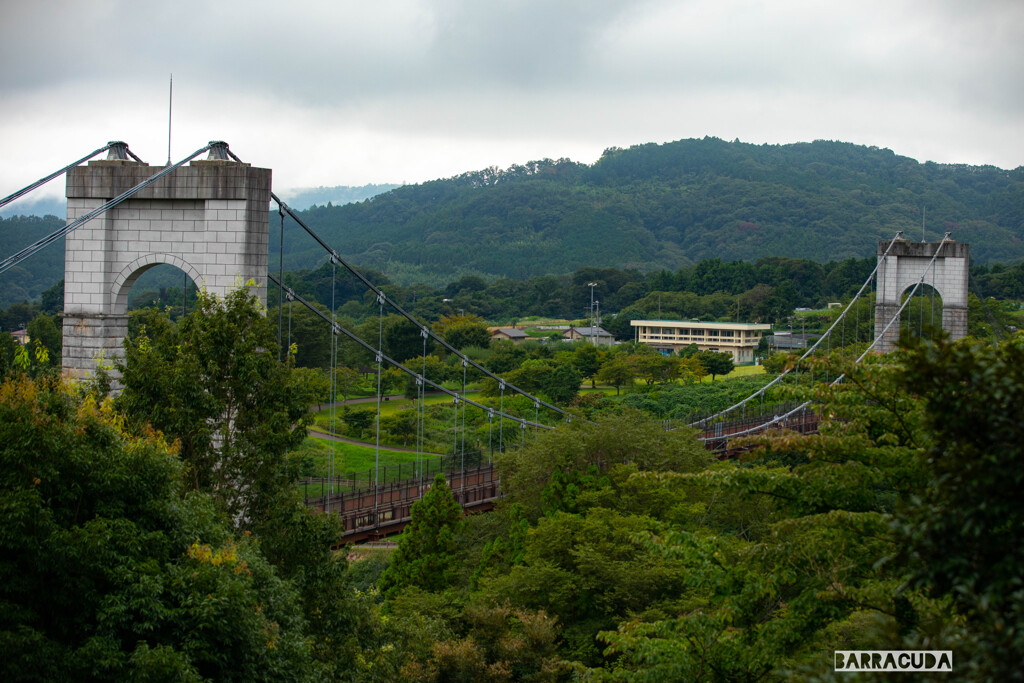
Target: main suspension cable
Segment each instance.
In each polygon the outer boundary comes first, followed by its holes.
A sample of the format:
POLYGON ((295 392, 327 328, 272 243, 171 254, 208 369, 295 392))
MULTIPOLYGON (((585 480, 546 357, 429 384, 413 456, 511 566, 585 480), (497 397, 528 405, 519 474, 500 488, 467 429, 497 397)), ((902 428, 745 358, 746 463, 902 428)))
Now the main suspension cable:
MULTIPOLYGON (((344 335, 363 348, 373 354, 377 354, 376 348, 362 339, 357 335, 336 323, 297 293, 293 292, 295 300, 326 322, 332 324, 337 332, 344 335)), ((414 378, 420 377, 424 383, 431 386, 435 390, 443 393, 453 398, 457 397, 458 393, 420 375, 396 360, 382 353, 381 360, 414 378)), ((529 426, 535 426, 533 421, 503 412, 498 412, 499 416, 529 426)), ((467 398, 463 399, 470 405, 485 411, 494 409, 467 398)), ((268 273, 268 279, 277 285, 277 277, 268 273)), ((555 429, 551 425, 541 424, 536 425, 537 427, 547 429, 555 429)))
POLYGON ((566 415, 564 410, 535 396, 519 388, 504 380, 464 354, 430 329, 427 325, 420 322, 369 280, 356 268, 346 261, 300 218, 296 214, 289 206, 272 192, 270 197, 286 212, 341 265, 347 269, 378 297, 382 297, 387 304, 398 313, 414 324, 454 355, 473 366, 476 370, 497 381, 503 381, 511 390, 524 396, 561 415, 566 415))
MULTIPOLYGON (((59 176, 100 154, 108 150, 112 147, 124 143, 111 141, 105 146, 96 150, 76 161, 27 186, 0 200, 0 208, 13 201, 45 184, 59 176)), ((127 144, 124 149, 127 151, 127 144)))
MULTIPOLYGON (((865 288, 870 284, 875 274, 893 246, 903 233, 899 230, 891 241, 883 254, 879 259, 871 274, 848 305, 822 336, 817 339, 815 343, 802 354, 795 364, 798 369, 801 362, 816 351, 822 340, 829 336, 833 329, 843 320, 853 304, 858 301, 865 288)), ((741 401, 719 412, 690 424, 689 427, 702 427, 710 421, 727 414, 743 406, 754 398, 764 394, 769 389, 780 382, 791 372, 793 368, 787 368, 776 378, 741 401)))
POLYGON ((97 208, 90 211, 75 220, 0 262, 0 274, 49 245, 70 233, 89 221, 121 203, 201 154, 210 150, 213 145, 209 144, 176 163, 166 167, 155 174, 97 208))
MULTIPOLYGON (((883 329, 875 338, 868 347, 853 363, 858 364, 870 353, 879 340, 886 334, 893 323, 899 321, 902 313, 909 303, 914 294, 927 277, 928 268, 934 263, 946 242, 950 240, 950 233, 946 232, 929 263, 925 268, 922 275, 902 304, 883 329)), ((810 405, 812 401, 806 401, 795 408, 780 416, 776 416, 769 422, 729 435, 730 438, 746 435, 762 431, 773 425, 785 420, 792 415, 810 405)), ((828 385, 834 386, 842 382, 847 374, 842 373, 828 385)), ((697 441, 707 441, 716 437, 699 437, 697 441)))

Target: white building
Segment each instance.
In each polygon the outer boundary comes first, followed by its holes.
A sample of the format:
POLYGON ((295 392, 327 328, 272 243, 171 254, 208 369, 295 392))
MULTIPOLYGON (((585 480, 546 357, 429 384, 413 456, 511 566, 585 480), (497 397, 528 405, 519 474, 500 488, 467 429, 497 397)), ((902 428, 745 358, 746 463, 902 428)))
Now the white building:
POLYGON ((701 351, 707 350, 732 353, 735 364, 750 364, 754 362, 754 355, 764 332, 770 331, 772 325, 753 323, 727 323, 686 321, 632 320, 631 324, 635 330, 635 341, 649 345, 665 354, 674 353, 693 344, 701 351))

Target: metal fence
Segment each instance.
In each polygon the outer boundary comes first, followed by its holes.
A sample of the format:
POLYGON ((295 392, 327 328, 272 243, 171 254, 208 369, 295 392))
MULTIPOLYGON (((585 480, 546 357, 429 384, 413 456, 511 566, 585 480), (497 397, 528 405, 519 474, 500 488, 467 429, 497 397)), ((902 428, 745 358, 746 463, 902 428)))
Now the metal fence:
POLYGON ((373 489, 395 483, 423 479, 431 480, 438 473, 444 473, 449 480, 461 471, 476 468, 484 462, 483 452, 477 450, 467 450, 464 454, 448 455, 388 466, 383 466, 378 470, 372 469, 331 477, 308 477, 300 480, 298 485, 302 488, 304 498, 307 502, 327 496, 373 489))

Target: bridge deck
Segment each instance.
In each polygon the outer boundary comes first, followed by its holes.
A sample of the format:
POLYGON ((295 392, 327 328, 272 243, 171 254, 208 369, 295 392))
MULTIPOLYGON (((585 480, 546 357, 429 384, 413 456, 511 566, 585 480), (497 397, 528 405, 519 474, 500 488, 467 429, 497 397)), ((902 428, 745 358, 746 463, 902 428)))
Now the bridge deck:
MULTIPOLYGON (((492 463, 483 463, 461 468, 454 457, 440 460, 449 466, 438 469, 424 463, 411 463, 398 469, 399 476, 407 470, 412 473, 415 465, 420 474, 396 481, 387 482, 387 471, 382 478, 386 483, 375 486, 368 478, 349 475, 333 478, 330 483, 325 478, 308 479, 302 482, 306 492, 305 505, 325 513, 340 515, 344 526, 343 541, 355 543, 382 538, 399 532, 410 522, 412 505, 426 493, 438 471, 443 473, 456 499, 467 513, 491 509, 501 496, 500 479, 492 463), (307 494, 316 488, 324 494, 311 497, 307 494), (366 486, 357 485, 365 480, 366 486)), ((706 447, 722 458, 736 457, 747 448, 730 446, 729 439, 771 421, 774 416, 761 415, 715 424, 704 433, 706 447)), ((806 433, 817 432, 819 417, 812 409, 793 416, 771 427, 806 433)))

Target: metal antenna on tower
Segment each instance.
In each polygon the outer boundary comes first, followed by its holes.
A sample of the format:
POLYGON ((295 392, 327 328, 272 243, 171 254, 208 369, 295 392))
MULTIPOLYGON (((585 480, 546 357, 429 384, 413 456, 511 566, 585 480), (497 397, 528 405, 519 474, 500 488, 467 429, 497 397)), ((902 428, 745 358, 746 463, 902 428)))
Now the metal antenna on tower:
POLYGON ((170 76, 169 99, 168 129, 168 155, 167 166, 171 165, 171 120, 173 96, 173 72, 170 76))

